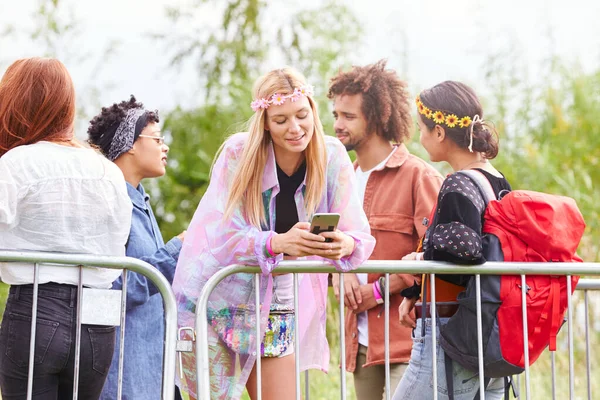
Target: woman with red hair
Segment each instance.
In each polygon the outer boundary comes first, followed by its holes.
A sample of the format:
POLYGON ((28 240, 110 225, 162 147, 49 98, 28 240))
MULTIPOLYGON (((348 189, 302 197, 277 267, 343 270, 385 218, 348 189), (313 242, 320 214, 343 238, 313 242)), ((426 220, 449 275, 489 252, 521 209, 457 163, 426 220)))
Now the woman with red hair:
MULTIPOLYGON (((96 152, 81 145, 74 137, 75 91, 69 72, 59 60, 45 58, 32 58, 15 61, 7 70, 0 82, 0 249, 124 256, 131 218, 131 206, 123 175, 118 167, 96 152)), ((79 272, 76 268, 39 264, 39 283, 33 378, 33 398, 72 398, 73 389, 79 272)), ((26 398, 27 388, 34 274, 34 266, 30 263, 0 263, 0 275, 3 282, 11 285, 0 331, 0 387, 3 400, 26 398)), ((111 363, 115 340, 115 327, 82 324, 78 396, 93 400, 99 397, 111 363)), ((121 271, 101 268, 83 268, 82 286, 109 289, 121 271)))

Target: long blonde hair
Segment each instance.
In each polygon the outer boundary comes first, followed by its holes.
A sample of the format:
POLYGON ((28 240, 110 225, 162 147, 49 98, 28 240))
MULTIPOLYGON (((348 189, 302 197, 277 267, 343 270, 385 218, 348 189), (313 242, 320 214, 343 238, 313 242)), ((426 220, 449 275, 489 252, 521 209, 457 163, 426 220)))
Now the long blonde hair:
MULTIPOLYGON (((266 219, 262 196, 262 179, 268 155, 270 136, 265 129, 265 121, 266 109, 260 109, 249 119, 248 138, 243 148, 242 154, 229 191, 229 195, 224 215, 225 220, 231 217, 235 209, 241 202, 243 214, 247 221, 258 228, 266 224, 266 219)), ((308 96, 314 119, 314 133, 305 151, 306 165, 306 187, 305 206, 307 218, 315 212, 321 201, 324 190, 326 169, 326 152, 323 128, 319 118, 316 103, 308 96)), ((306 85, 306 80, 299 72, 294 69, 287 67, 271 71, 260 78, 254 83, 253 94, 253 99, 269 98, 276 93, 284 95, 292 94, 295 88, 299 88, 306 85)))

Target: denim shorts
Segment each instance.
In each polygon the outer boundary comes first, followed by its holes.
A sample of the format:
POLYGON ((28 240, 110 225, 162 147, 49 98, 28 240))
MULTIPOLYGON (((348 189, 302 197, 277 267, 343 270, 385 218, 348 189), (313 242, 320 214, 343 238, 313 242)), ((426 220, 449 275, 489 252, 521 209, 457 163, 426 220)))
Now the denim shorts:
MULTIPOLYGON (((412 332, 413 345, 409 365, 393 396, 393 400, 428 400, 434 398, 433 374, 433 360, 432 356, 433 346, 431 319, 427 318, 425 322, 425 336, 422 335, 422 319, 417 319, 417 326, 412 332)), ((463 368, 457 362, 452 363, 454 382, 454 400, 472 400, 479 389, 479 378, 477 373, 463 368)), ((448 394, 445 371, 445 356, 438 339, 436 342, 437 370, 437 388, 439 400, 448 399, 448 394)), ((504 394, 504 381, 501 377, 490 381, 485 392, 485 399, 490 400, 500 400, 504 394)), ((439 337, 439 326, 447 324, 448 318, 438 318, 437 323, 437 337, 439 337)))

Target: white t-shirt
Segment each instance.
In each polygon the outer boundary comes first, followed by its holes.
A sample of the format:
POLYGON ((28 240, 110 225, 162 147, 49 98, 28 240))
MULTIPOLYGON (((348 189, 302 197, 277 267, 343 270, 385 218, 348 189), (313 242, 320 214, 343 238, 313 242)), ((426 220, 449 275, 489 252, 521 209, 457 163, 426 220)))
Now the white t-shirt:
MULTIPOLYGON (((359 196, 361 200, 361 203, 364 203, 364 197, 367 184, 370 174, 374 171, 383 169, 385 165, 398 147, 394 147, 390 153, 383 161, 373 168, 367 171, 362 171, 360 166, 356 169, 357 187, 359 191, 359 196)), ((368 346, 368 321, 367 312, 363 312, 357 315, 357 322, 359 334, 358 335, 358 342, 364 346, 368 346)), ((363 285, 368 283, 368 274, 364 273, 358 273, 357 276, 360 284, 363 285)))
MULTIPOLYGON (((92 254, 97 255, 124 256, 126 242, 130 231, 132 204, 127 193, 124 177, 120 169, 94 150, 64 146, 48 142, 40 142, 17 147, 0 156, 0 249, 92 254)), ((29 263, 0 263, 0 277, 3 282, 16 285, 33 283, 33 265, 29 263)), ((70 284, 78 284, 79 269, 40 264, 39 284, 50 282, 70 284)), ((91 267, 83 269, 83 284, 90 287, 107 288, 121 274, 120 270, 91 267)))

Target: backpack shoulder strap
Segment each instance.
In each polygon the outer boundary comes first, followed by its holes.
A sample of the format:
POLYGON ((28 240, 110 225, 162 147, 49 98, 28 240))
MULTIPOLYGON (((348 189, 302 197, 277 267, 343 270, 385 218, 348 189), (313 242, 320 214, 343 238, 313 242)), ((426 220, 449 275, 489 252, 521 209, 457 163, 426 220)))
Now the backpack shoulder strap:
POLYGON ((492 200, 496 200, 497 198, 492 186, 488 179, 480 172, 476 170, 462 170, 457 172, 465 176, 466 176, 473 181, 481 193, 486 205, 492 200))

